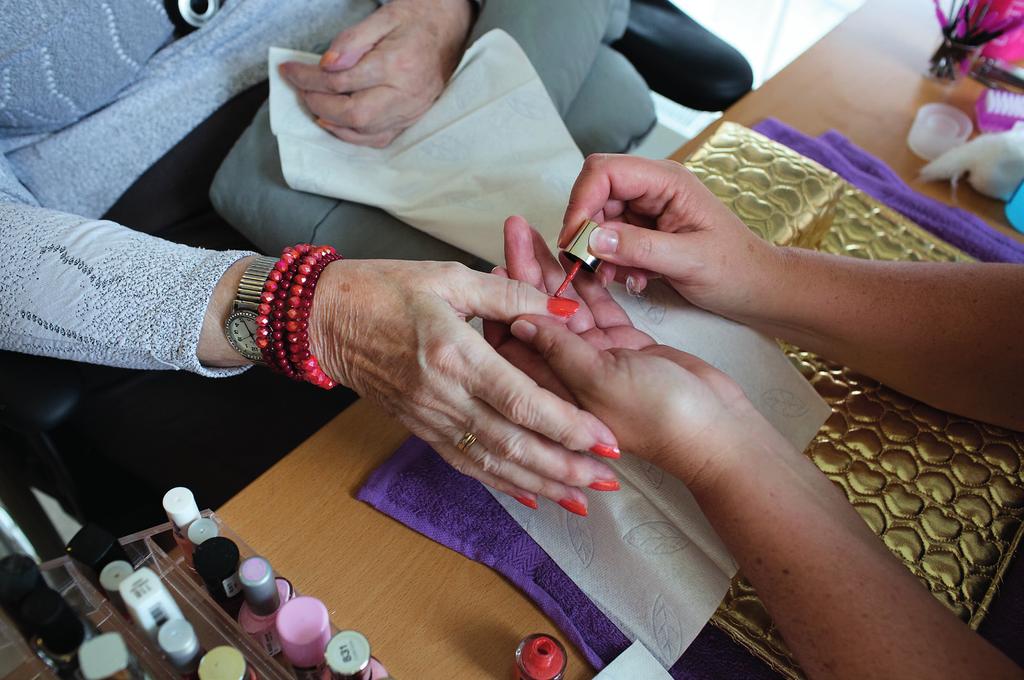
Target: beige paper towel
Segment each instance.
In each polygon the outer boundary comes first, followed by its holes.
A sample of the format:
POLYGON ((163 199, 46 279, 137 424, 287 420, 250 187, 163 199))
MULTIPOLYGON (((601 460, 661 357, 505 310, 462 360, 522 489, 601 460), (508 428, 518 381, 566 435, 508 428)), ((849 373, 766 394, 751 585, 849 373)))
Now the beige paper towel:
POLYGON ((384 149, 361 147, 341 141, 317 125, 293 88, 280 77, 277 66, 284 61, 318 62, 318 55, 271 47, 269 61, 271 129, 278 141, 284 178, 291 188, 376 206, 423 231, 493 263, 503 263, 502 227, 505 216, 521 213, 554 246, 571 187, 584 161, 527 56, 513 39, 501 30, 492 30, 470 46, 443 94, 425 116, 384 149))

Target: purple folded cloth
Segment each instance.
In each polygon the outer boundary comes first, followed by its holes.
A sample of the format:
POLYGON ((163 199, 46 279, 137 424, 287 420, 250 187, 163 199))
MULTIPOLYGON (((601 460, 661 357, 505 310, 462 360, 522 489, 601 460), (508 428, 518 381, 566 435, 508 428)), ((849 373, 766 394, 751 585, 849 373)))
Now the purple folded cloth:
MULTIPOLYGON (((630 641, 597 607, 502 507, 480 483, 455 471, 423 441, 413 437, 404 443, 386 462, 376 469, 356 497, 409 527, 469 558, 487 565, 502 574, 533 600, 596 669, 603 668, 629 646, 630 641)), ((714 678, 776 679, 778 675, 719 630, 709 625, 705 627, 669 673, 678 680, 710 680, 714 678)))
POLYGON ((944 240, 982 261, 1024 263, 1024 244, 993 229, 981 219, 969 212, 948 206, 914 191, 884 163, 855 145, 838 132, 832 130, 816 138, 805 135, 775 119, 767 119, 753 127, 760 133, 831 169, 849 182, 944 240))
MULTIPOLYGON (((412 437, 374 472, 358 494, 358 498, 433 540, 498 571, 530 597, 543 610, 595 668, 601 669, 629 646, 629 640, 575 584, 477 481, 453 471, 426 443, 412 437)), ((827 166, 864 191, 968 253, 986 261, 1024 262, 1024 246, 993 230, 971 214, 944 205, 913 192, 889 168, 833 131, 815 140, 773 120, 765 120, 754 129, 827 166)), ((774 679, 780 676, 720 630, 708 624, 669 672, 676 680, 709 680, 717 678, 774 679)), ((1024 661, 1024 566, 1024 560, 1013 561, 999 595, 992 604, 980 632, 1022 666, 1024 661)))

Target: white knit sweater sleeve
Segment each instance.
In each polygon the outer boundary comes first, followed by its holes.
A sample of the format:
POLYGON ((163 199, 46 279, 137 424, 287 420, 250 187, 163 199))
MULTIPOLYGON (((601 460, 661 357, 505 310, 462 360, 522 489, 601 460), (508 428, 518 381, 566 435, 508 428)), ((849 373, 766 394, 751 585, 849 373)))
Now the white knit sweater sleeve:
POLYGON ((146 369, 182 369, 213 377, 235 374, 242 369, 212 369, 202 366, 196 354, 207 304, 219 279, 231 264, 250 253, 237 251, 217 252, 175 244, 108 221, 94 220, 9 200, 19 193, 12 183, 0 181, 0 324, 0 349, 122 367, 146 369))

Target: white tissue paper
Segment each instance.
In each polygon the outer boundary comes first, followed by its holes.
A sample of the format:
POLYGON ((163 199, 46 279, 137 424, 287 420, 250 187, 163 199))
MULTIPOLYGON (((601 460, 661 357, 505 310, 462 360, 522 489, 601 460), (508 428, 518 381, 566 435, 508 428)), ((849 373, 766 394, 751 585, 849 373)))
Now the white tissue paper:
POLYGON ((561 225, 568 196, 583 159, 530 61, 514 39, 501 30, 491 30, 470 46, 442 95, 424 117, 400 135, 387 149, 373 149, 343 142, 316 124, 293 88, 278 75, 278 65, 286 60, 317 64, 319 55, 273 47, 269 50, 270 116, 272 133, 277 137, 284 179, 291 188, 379 207, 414 227, 495 264, 503 262, 502 224, 507 215, 522 214, 553 246, 561 225))
MULTIPOLYGON (((583 519, 553 503, 542 502, 538 510, 530 510, 502 493, 491 493, 590 598, 628 638, 641 641, 666 669, 675 663, 717 609, 736 570, 736 564, 684 485, 655 466, 625 452, 619 461, 605 460, 617 471, 622 489, 616 492, 588 492, 589 516, 583 519)), ((831 412, 825 403, 772 340, 744 326, 692 306, 660 281, 652 281, 643 295, 633 297, 617 284, 611 291, 637 327, 659 342, 697 355, 735 379, 760 413, 800 451, 804 450, 831 412)))
POLYGON ((599 673, 593 680, 671 680, 671 676, 651 654, 649 650, 639 641, 636 641, 599 673))

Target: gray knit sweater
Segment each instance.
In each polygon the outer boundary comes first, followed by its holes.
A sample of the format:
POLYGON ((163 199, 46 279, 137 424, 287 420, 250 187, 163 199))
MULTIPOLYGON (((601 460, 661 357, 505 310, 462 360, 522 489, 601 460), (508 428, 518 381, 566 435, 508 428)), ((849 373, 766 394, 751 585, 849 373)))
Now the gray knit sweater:
POLYGON ((213 376, 228 372, 203 368, 195 354, 210 293, 228 266, 247 253, 208 251, 174 244, 98 219, 145 170, 232 96, 265 77, 267 47, 278 44, 308 51, 372 12, 376 0, 230 0, 207 26, 175 42, 160 0, 0 0, 0 272, 0 349, 129 367, 186 369, 213 376))

